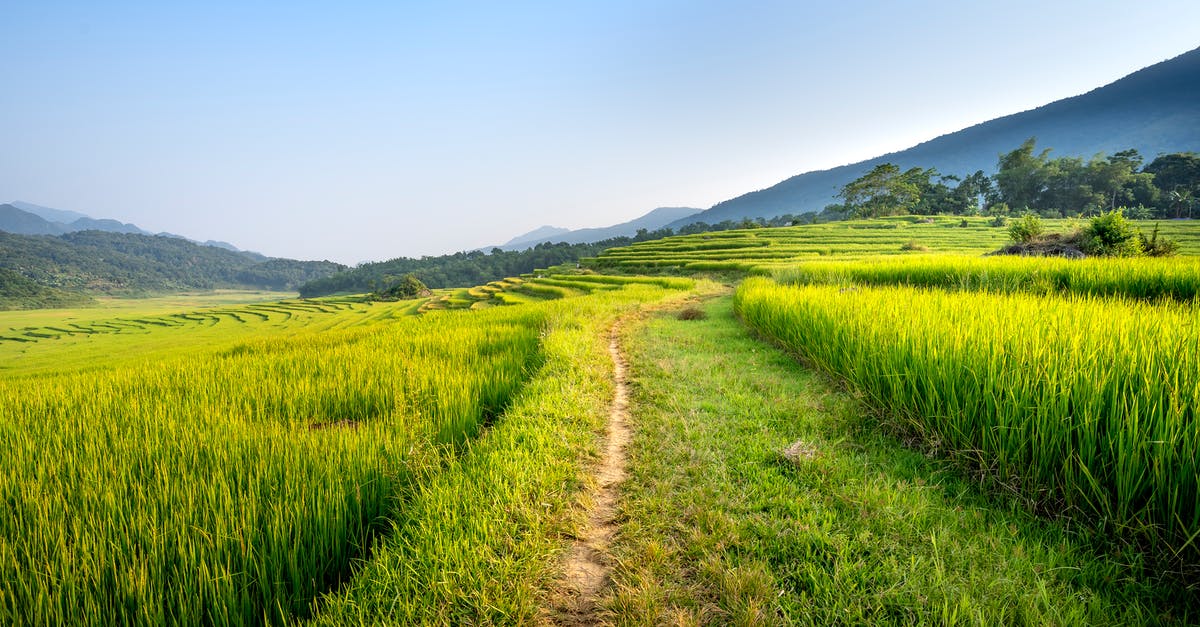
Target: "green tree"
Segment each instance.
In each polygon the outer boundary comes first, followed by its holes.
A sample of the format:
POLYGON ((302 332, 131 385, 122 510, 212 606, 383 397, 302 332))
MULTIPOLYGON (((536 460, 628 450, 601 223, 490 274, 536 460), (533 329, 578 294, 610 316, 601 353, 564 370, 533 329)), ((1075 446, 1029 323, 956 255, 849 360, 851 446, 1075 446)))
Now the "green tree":
POLYGON ((877 166, 867 173, 844 186, 838 195, 845 201, 844 205, 854 217, 869 218, 910 213, 917 205, 921 197, 922 179, 927 186, 929 177, 933 171, 914 168, 902 173, 896 164, 886 163, 877 166))
POLYGON ((1043 194, 1047 187, 1048 172, 1046 168, 1049 148, 1035 155, 1036 138, 1031 137, 1014 150, 1001 156, 998 162, 997 172, 994 179, 999 196, 998 200, 1014 208, 1029 208, 1040 207, 1043 194))

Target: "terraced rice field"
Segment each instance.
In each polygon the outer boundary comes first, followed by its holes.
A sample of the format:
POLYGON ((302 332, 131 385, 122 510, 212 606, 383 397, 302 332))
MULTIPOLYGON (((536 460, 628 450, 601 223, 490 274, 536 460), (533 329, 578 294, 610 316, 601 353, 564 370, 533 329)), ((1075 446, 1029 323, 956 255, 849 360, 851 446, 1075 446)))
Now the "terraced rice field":
MULTIPOLYGON (((855 258, 910 255, 923 253, 980 255, 1000 248, 1008 239, 1007 228, 993 226, 989 218, 899 216, 894 217, 779 228, 738 230, 671 237, 608 250, 598 257, 582 262, 590 267, 643 271, 676 272, 730 271, 765 273, 800 262, 833 258, 855 258)), ((1179 241, 1183 255, 1200 255, 1200 232, 1185 220, 1159 223, 1160 235, 1179 241)), ((1072 220, 1045 220, 1047 231, 1064 231, 1076 225, 1072 220)), ((1139 223, 1148 234, 1155 223, 1139 223)))
POLYGON ((227 304, 179 312, 74 312, 49 324, 9 327, 0 342, 4 368, 0 375, 0 495, 0 624, 237 624, 290 621, 312 615, 315 601, 341 587, 407 514, 406 505, 490 424, 498 423, 532 378, 556 358, 543 347, 559 333, 605 323, 620 311, 694 285, 691 280, 603 281, 580 277, 569 289, 531 276, 473 296, 442 294, 420 302, 366 303, 345 299, 227 304), (526 306, 465 311, 476 303, 502 304, 505 294, 520 298, 526 306), (556 300, 569 297, 581 302, 563 306, 556 300))

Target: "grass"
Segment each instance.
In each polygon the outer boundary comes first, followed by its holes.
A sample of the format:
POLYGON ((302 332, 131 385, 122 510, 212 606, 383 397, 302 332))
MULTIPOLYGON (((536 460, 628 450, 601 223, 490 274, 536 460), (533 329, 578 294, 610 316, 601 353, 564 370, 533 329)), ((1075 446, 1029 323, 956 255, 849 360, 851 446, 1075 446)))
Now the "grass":
POLYGON ((780 283, 795 284, 832 283, 848 285, 904 285, 1005 293, 1017 292, 1079 294, 1128 297, 1147 300, 1166 299, 1189 301, 1200 295, 1200 257, 1186 257, 1159 259, 1135 258, 1096 258, 1077 260, 1058 258, 1012 257, 976 257, 959 255, 904 257, 876 257, 846 261, 836 260, 809 262, 777 269, 773 275, 780 283))
POLYGON ((1046 510, 1071 515, 1117 537, 1141 540, 1160 561, 1189 569, 1200 562, 1200 465, 1195 454, 1200 446, 1200 356, 1199 304, 1156 304, 1089 297, 981 294, 896 287, 849 289, 832 286, 790 287, 752 278, 737 291, 737 310, 753 328, 801 354, 815 366, 842 377, 879 407, 921 435, 924 441, 952 454, 1046 510))
MULTIPOLYGON (((585 480, 584 458, 595 446, 594 427, 607 399, 606 355, 595 348, 603 328, 619 313, 695 285, 692 280, 613 281, 589 295, 575 288, 553 301, 531 298, 526 306, 412 315, 416 303, 367 304, 347 301, 253 303, 175 313, 128 311, 121 317, 37 326, 12 345, 31 352, 0 379, 0 502, 0 624, 229 624, 294 622, 316 613, 318 621, 351 619, 359 607, 405 622, 531 616, 555 565, 547 557, 573 523, 573 488, 585 480), (84 342, 95 343, 89 363, 57 360, 84 342)), ((536 281, 512 281, 508 287, 526 289, 536 281)))
POLYGON ((116 622, 181 624, 274 621, 303 613, 310 600, 347 575, 385 519, 394 516, 411 478, 432 472, 430 458, 439 446, 469 440, 488 417, 501 413, 539 358, 539 336, 545 321, 541 310, 499 310, 485 318, 458 316, 415 318, 366 328, 308 334, 288 339, 237 343, 218 353, 141 366, 118 366, 106 371, 15 378, 0 383, 0 446, 5 452, 0 494, 8 507, 0 513, 0 581, 11 582, 0 596, 0 622, 75 623, 99 619, 116 622))
POLYGON ((641 286, 624 291, 545 305, 551 312, 543 340, 546 362, 495 427, 447 462, 445 470, 419 490, 386 538, 378 544, 371 559, 345 589, 322 600, 315 622, 321 625, 377 623, 398 624, 525 624, 542 620, 542 600, 557 576, 557 562, 564 547, 563 539, 581 524, 580 511, 572 506, 588 479, 587 460, 598 455, 597 437, 604 425, 613 386, 605 332, 615 318, 638 302, 630 297, 639 293, 643 302, 662 292, 657 287, 641 286))
POLYGON ((635 437, 630 450, 630 478, 623 487, 622 526, 615 549, 614 584, 606 601, 606 619, 616 624, 1105 624, 1190 623, 1198 619, 1194 601, 1137 570, 1136 555, 1099 553, 1066 523, 1047 521, 1029 513, 1020 502, 979 487, 951 465, 904 446, 876 423, 867 407, 795 362, 790 355, 750 337, 733 315, 728 298, 705 304, 705 320, 681 321, 669 311, 653 317, 642 327, 628 327, 626 341, 634 386, 635 437))
MULTIPOLYGON (((927 253, 938 254, 979 255, 996 250, 1008 242, 1008 229, 991 225, 989 218, 946 216, 898 216, 868 220, 856 220, 790 227, 737 230, 670 237, 606 250, 600 256, 582 261, 583 265, 600 270, 617 270, 685 274, 724 271, 762 274, 800 262, 831 258, 902 257, 927 253)), ((1165 221, 1160 224, 1160 235, 1180 242, 1180 254, 1200 255, 1200 229, 1194 221, 1165 221)), ((1050 231, 1067 231, 1076 224, 1070 220, 1043 220, 1050 231)), ((1153 230, 1155 223, 1143 222, 1137 224, 1147 234, 1153 230)))

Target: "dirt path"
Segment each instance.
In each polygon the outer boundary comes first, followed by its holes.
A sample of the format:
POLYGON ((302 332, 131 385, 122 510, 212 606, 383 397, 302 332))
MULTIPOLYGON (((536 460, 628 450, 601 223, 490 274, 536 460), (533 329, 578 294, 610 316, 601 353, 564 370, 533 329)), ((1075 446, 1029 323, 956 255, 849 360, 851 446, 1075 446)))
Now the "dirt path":
POLYGON ((628 399, 627 364, 619 348, 619 322, 610 329, 609 352, 613 362, 615 394, 610 409, 602 461, 596 470, 596 484, 592 492, 592 505, 586 526, 575 540, 564 565, 565 577, 553 602, 553 623, 561 625, 593 625, 602 623, 597 615, 597 602, 601 592, 608 581, 611 568, 607 556, 608 547, 617 528, 616 517, 620 483, 625 479, 627 459, 626 448, 631 436, 628 420, 628 399))

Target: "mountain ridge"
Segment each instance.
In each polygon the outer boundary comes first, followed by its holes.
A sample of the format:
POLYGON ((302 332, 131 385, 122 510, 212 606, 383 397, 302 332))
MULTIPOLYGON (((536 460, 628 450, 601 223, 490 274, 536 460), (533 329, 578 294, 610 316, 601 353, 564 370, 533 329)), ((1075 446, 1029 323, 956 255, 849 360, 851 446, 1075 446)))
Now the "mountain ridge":
POLYGON ((535 246, 542 243, 566 243, 570 244, 589 243, 620 237, 633 237, 640 228, 652 231, 660 229, 672 222, 685 219, 689 216, 700 213, 703 209, 688 207, 658 207, 643 215, 628 221, 609 226, 578 229, 566 229, 547 225, 513 238, 503 245, 492 247, 504 250, 517 250, 535 246))
POLYGON ((1200 47, 1140 70, 1085 93, 960 129, 901 150, 858 162, 798 174, 769 187, 719 202, 701 213, 665 225, 674 229, 696 222, 714 223, 745 218, 768 218, 789 213, 818 212, 835 201, 840 188, 877 165, 892 162, 904 169, 913 167, 934 168, 943 174, 966 175, 979 170, 992 172, 1000 155, 1014 149, 1029 137, 1037 137, 1039 148, 1051 148, 1054 155, 1089 156, 1132 148, 1151 159, 1157 154, 1194 150, 1200 145, 1200 84, 1200 47))

